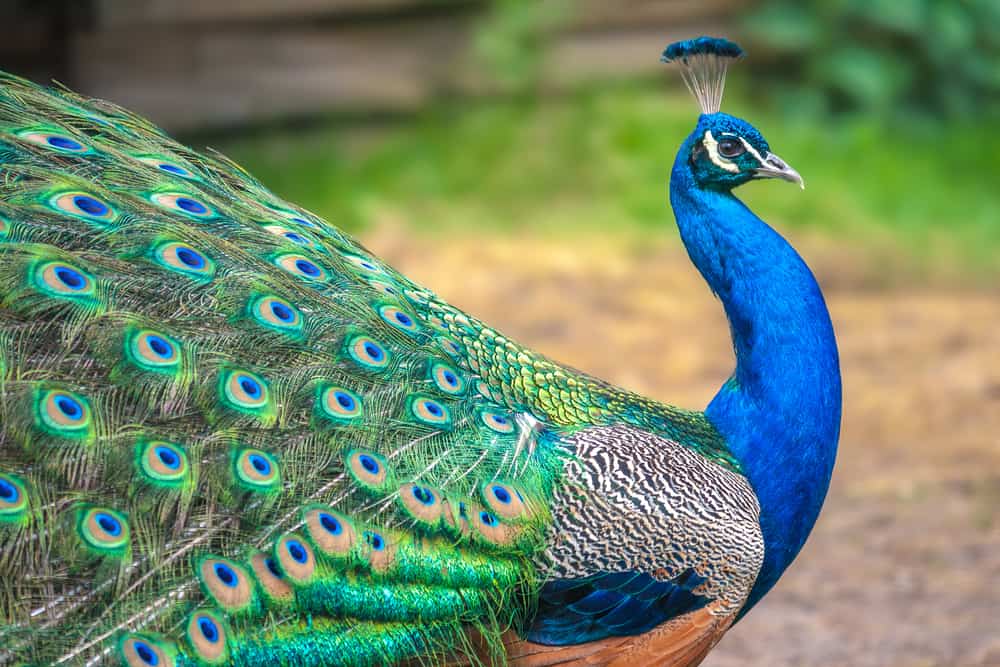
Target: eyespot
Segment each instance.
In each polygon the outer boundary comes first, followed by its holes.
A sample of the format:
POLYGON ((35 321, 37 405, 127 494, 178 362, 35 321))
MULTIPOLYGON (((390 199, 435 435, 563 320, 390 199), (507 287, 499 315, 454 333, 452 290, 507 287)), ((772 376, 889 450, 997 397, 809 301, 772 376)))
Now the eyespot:
POLYGON ((53 261, 40 264, 34 271, 33 283, 41 290, 53 296, 64 297, 92 297, 95 293, 95 283, 93 277, 81 269, 64 262, 53 261))
POLYGON ((269 204, 264 204, 265 207, 275 213, 277 213, 289 220, 295 223, 309 227, 319 227, 314 222, 304 217, 297 212, 277 206, 269 204))
POLYGON ((280 268, 291 274, 306 280, 318 282, 326 281, 329 277, 328 271, 310 259, 301 254, 283 254, 275 257, 273 261, 280 268))
POLYGON ((347 516, 328 507, 309 507, 304 512, 303 517, 307 535, 311 541, 324 555, 335 558, 341 558, 349 554, 357 542, 358 536, 353 521, 347 516))
POLYGON ((136 456, 137 468, 147 481, 160 486, 171 487, 176 487, 180 485, 187 479, 190 469, 187 454, 179 445, 163 441, 139 442, 136 449, 136 456))
POLYGON ((168 335, 150 330, 135 330, 127 338, 126 356, 136 365, 145 370, 161 372, 172 372, 180 368, 181 361, 180 344, 168 335))
POLYGON ((461 357, 463 348, 460 343, 450 336, 442 335, 437 335, 436 340, 438 345, 445 353, 454 358, 461 357))
POLYGON ((270 398, 269 387, 263 378, 247 371, 239 370, 232 370, 220 373, 220 392, 225 403, 238 410, 259 413, 268 407, 270 398))
POLYGON ((430 398, 424 397, 412 397, 409 402, 410 412, 417 420, 430 425, 441 426, 449 424, 451 419, 451 414, 446 406, 430 398))
POLYGON ((27 515, 28 503, 28 495, 24 482, 17 477, 4 473, 0 473, 0 524, 20 521, 27 515))
POLYGON ((130 532, 128 523, 124 515, 114 510, 108 508, 91 506, 82 508, 78 511, 77 520, 77 532, 82 541, 94 552, 107 556, 122 556, 129 546, 130 538, 130 532))
POLYGON ((198 579, 206 595, 215 603, 230 613, 239 612, 248 609, 253 601, 254 587, 249 575, 240 565, 228 559, 212 556, 207 556, 200 559, 197 568, 198 579))
POLYGON ((165 173, 190 180, 201 180, 198 176, 186 168, 176 163, 154 156, 136 156, 137 160, 156 168, 165 173))
POLYGON ((395 286, 387 282, 372 279, 367 282, 372 288, 381 293, 388 296, 398 296, 399 292, 395 286))
POLYGON ((198 660, 211 664, 220 664, 228 661, 228 653, 227 642, 228 632, 221 616, 209 610, 198 610, 191 615, 186 626, 185 638, 193 650, 198 660))
POLYGON ((383 457, 373 452, 365 450, 353 450, 347 453, 345 461, 345 467, 349 473, 363 488, 374 491, 382 491, 391 485, 391 480, 387 463, 383 457))
POLYGON ((62 437, 77 438, 89 435, 92 419, 91 407, 86 399, 81 395, 66 391, 58 390, 48 390, 41 393, 36 401, 36 417, 40 426, 51 433, 62 437))
POLYGON ((408 483, 400 487, 398 496, 400 502, 407 513, 422 524, 429 526, 437 525, 442 516, 443 502, 440 493, 431 487, 416 483, 408 483))
POLYGON ((384 269, 373 260, 350 254, 343 254, 344 259, 364 272, 375 274, 380 274, 384 273, 384 269))
POLYGON ((286 227, 279 225, 266 225, 263 228, 270 233, 283 238, 295 244, 314 248, 318 245, 314 239, 308 235, 298 231, 292 230, 286 227))
POLYGON ((8 220, 0 216, 0 237, 6 236, 10 228, 10 224, 8 220))
POLYGON ((157 639, 148 635, 136 633, 128 633, 119 640, 118 651, 123 663, 128 667, 174 667, 176 660, 176 648, 169 642, 157 639))
POLYGON ((488 543, 499 546, 508 546, 514 543, 521 532, 518 527, 502 522, 497 515, 489 511, 476 508, 471 514, 470 522, 475 529, 475 534, 488 543))
POLYGON ((272 492, 278 490, 281 481, 280 474, 280 469, 276 460, 269 454, 260 449, 244 448, 235 451, 233 467, 236 479, 246 489, 258 492, 272 492))
POLYGON ((723 157, 731 159, 743 154, 746 150, 743 142, 735 138, 723 138, 718 141, 718 152, 723 157))
POLYGON ((72 154, 85 154, 91 151, 90 147, 70 136, 61 133, 33 130, 18 132, 17 136, 23 140, 61 153, 72 154))
POLYGON ((257 552, 250 560, 250 565, 254 575, 267 597, 278 602, 287 602, 292 600, 294 594, 292 588, 283 579, 283 575, 272 557, 262 552, 257 552))
POLYGON ((381 534, 373 531, 365 531, 363 536, 365 541, 373 550, 378 551, 384 550, 386 546, 385 541, 381 534))
POLYGON ((468 519, 467 504, 463 501, 454 499, 444 500, 442 511, 445 525, 456 535, 462 537, 468 537, 471 533, 471 527, 468 519))
POLYGON ((116 211, 105 201, 91 194, 84 192, 74 191, 55 194, 49 198, 49 206, 60 212, 75 217, 90 221, 105 223, 113 222, 117 216, 116 211))
POLYGON ((185 193, 168 192, 166 193, 155 193, 149 196, 151 202, 163 209, 181 214, 194 219, 209 219, 216 216, 215 210, 209 205, 203 201, 185 193))
POLYGON ((340 387, 330 386, 319 390, 318 404, 323 415, 328 418, 338 421, 350 421, 362 416, 362 401, 360 396, 340 387))
POLYGON ((275 545, 274 556, 284 574, 294 583, 307 583, 313 576, 316 564, 313 552, 307 541, 294 532, 282 537, 275 545))
POLYGON ((529 507, 519 489, 513 485, 497 482, 490 482, 482 485, 481 490, 481 496, 491 512, 495 515, 505 520, 516 520, 526 518, 530 514, 529 507))
POLYGON ((359 335, 350 339, 347 343, 347 350, 350 357, 361 366, 373 370, 382 370, 389 366, 390 356, 386 348, 368 336, 359 335))
POLYGON ((178 242, 165 242, 155 247, 152 254, 154 261, 167 269, 181 273, 200 280, 209 280, 215 275, 215 262, 191 246, 178 242))
POLYGON ((382 320, 394 328, 409 334, 417 333, 421 328, 416 320, 415 316, 394 305, 388 304, 377 306, 376 311, 382 320))
POLYGON ((301 331, 303 324, 303 317, 300 311, 287 301, 275 296, 264 295, 257 298, 250 303, 250 313, 255 320, 266 327, 285 333, 291 333, 301 331))
POLYGON ((497 433, 506 434, 513 433, 515 428, 514 421, 510 416, 502 413, 489 410, 485 410, 480 413, 480 420, 491 430, 497 433))
POLYGON ((451 395, 460 395, 464 393, 466 389, 466 383, 459 371, 452 366, 439 362, 432 365, 430 369, 430 378, 437 388, 444 393, 451 395))

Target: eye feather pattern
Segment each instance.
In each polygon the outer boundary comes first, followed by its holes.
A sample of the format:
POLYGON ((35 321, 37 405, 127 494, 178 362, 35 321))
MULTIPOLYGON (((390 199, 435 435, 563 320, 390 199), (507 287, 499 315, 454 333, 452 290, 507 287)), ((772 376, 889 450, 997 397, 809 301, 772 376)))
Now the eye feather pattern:
POLYGON ((263 552, 257 552, 250 559, 250 566, 256 581, 260 585, 260 590, 270 603, 289 603, 294 597, 294 591, 283 578, 283 574, 272 556, 263 552))
POLYGON ((285 239, 294 244, 312 248, 316 248, 320 246, 311 236, 301 231, 293 230, 281 225, 272 224, 263 226, 264 230, 274 235, 285 239))
POLYGON ((457 369, 450 365, 440 362, 436 362, 431 365, 429 371, 429 376, 434 385, 442 392, 449 395, 462 395, 466 390, 467 384, 462 374, 457 369))
POLYGON ((346 515, 331 508, 323 506, 309 506, 303 512, 303 522, 306 534, 313 546, 321 552, 326 557, 338 560, 345 558, 350 554, 359 540, 358 533, 353 521, 346 515))
POLYGON ((256 322, 267 328, 287 334, 297 334, 302 331, 304 318, 300 310, 289 302, 279 297, 271 295, 261 295, 251 300, 248 306, 249 313, 256 322))
POLYGON ((379 494, 393 486, 392 475, 385 459, 377 453, 367 450, 358 449, 347 452, 345 459, 345 468, 354 480, 363 488, 379 494))
POLYGON ((36 422, 41 429, 53 435, 66 438, 85 438, 90 435, 93 427, 92 410, 90 404, 84 396, 67 391, 55 389, 40 392, 35 400, 36 408, 36 422))
POLYGON ((287 253, 274 257, 272 261, 277 266, 290 274, 307 281, 316 282, 322 282, 327 280, 330 275, 328 271, 313 260, 301 254, 287 253))
POLYGON ((283 574, 295 583, 300 584, 308 583, 312 579, 315 572, 316 564, 315 556, 308 540, 296 533, 288 533, 278 540, 275 545, 273 555, 283 574))
POLYGON ((122 663, 128 667, 173 667, 176 663, 177 651, 176 646, 172 643, 144 633, 126 633, 119 639, 118 650, 122 663))
POLYGON ((187 244, 168 240, 153 247, 151 255, 154 262, 171 271, 182 274, 199 281, 209 281, 214 277, 216 268, 214 261, 198 250, 187 244))
POLYGON ((21 479, 10 474, 0 473, 0 524, 20 522, 27 517, 29 505, 27 488, 21 479))
POLYGON ((78 509, 76 526, 78 535, 83 543, 94 553, 103 556, 122 557, 128 550, 130 539, 130 530, 128 522, 124 515, 110 508, 91 506, 85 506, 78 509))
POLYGON ((375 303, 374 307, 377 314, 385 323, 397 330, 412 335, 417 334, 422 330, 415 315, 394 304, 388 303, 375 303))
POLYGON ((144 370, 163 373, 173 373, 181 367, 181 348, 179 342, 166 334, 157 331, 136 329, 126 336, 125 352, 126 358, 136 366, 144 370))
POLYGON ((408 397, 408 409, 411 415, 418 421, 428 425, 443 428, 447 428, 451 426, 452 420, 451 412, 447 406, 429 397, 420 395, 408 397))
POLYGON ((108 224, 114 222, 117 217, 117 213, 111 205, 101 198, 93 194, 81 191, 58 192, 48 198, 48 203, 51 208, 60 213, 84 220, 101 224, 108 224))
POLYGON ((480 412, 480 419, 483 424, 492 431, 501 434, 509 434, 513 433, 515 429, 515 425, 513 417, 508 414, 499 411, 487 409, 480 412))
POLYGON ((163 192, 151 194, 148 199, 154 204, 162 209, 180 214, 190 218, 205 220, 216 217, 216 212, 210 205, 191 194, 180 192, 163 192))
POLYGON ((373 371, 384 371, 389 365, 391 357, 389 351, 381 344, 369 336, 357 335, 347 340, 346 347, 347 354, 352 360, 363 368, 373 371))
POLYGON ((221 615, 212 610, 200 609, 191 614, 186 625, 185 638, 195 657, 201 662, 214 665, 227 662, 229 653, 227 644, 228 630, 221 615))
POLYGON ((317 409, 320 415, 330 420, 341 423, 355 421, 363 416, 363 406, 361 397, 357 394, 339 386, 321 386, 317 394, 317 409))
POLYGON ((271 493, 280 489, 281 483, 280 469, 278 463, 273 456, 262 450, 253 448, 243 448, 234 451, 233 462, 233 470, 237 483, 247 490, 264 493, 271 493))
POLYGON ((344 259, 362 272, 370 274, 385 274, 384 269, 373 259, 347 253, 343 253, 344 259))
POLYGON ((420 524, 429 527, 436 527, 441 520, 443 511, 443 499, 441 493, 432 487, 415 482, 411 482, 401 486, 398 492, 398 499, 406 513, 420 524))
POLYGON ((264 417, 270 408, 270 389, 268 383, 261 377, 248 371, 238 369, 221 372, 219 378, 219 394, 223 403, 235 410, 264 417))
POLYGON ((254 584, 246 570, 238 563, 222 557, 207 555, 200 558, 196 566, 196 575, 205 593, 216 604, 229 613, 236 613, 248 611, 254 602, 254 584))
POLYGON ((155 168, 164 173, 183 178, 188 180, 197 181, 201 180, 199 177, 187 168, 173 161, 153 155, 140 155, 134 156, 136 160, 155 168))
POLYGON ((171 442, 155 441, 139 442, 136 447, 136 468, 145 482, 163 488, 176 488, 180 486, 187 480, 190 473, 190 467, 188 458, 184 449, 178 445, 171 442))
POLYGON ((33 273, 32 281, 37 288, 51 296, 60 297, 67 297, 75 299, 93 297, 95 293, 95 282, 93 277, 80 268, 65 262, 53 261, 38 264, 33 273))
POLYGON ((20 139, 59 153, 82 155, 90 153, 92 149, 82 141, 71 136, 64 131, 37 129, 28 129, 15 133, 20 139))

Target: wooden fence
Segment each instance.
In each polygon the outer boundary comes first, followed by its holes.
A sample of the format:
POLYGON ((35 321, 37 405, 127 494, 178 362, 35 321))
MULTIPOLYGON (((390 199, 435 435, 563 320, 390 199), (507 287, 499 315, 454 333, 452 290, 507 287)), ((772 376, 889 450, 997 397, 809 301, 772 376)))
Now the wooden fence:
MULTIPOLYGON (((56 77, 84 93, 117 101, 174 130, 240 125, 284 116, 336 111, 397 111, 413 109, 444 92, 476 93, 489 88, 487 77, 473 65, 471 37, 490 7, 486 0, 70 0, 63 3, 42 3, 39 10, 26 1, 9 16, 0 8, 0 21, 13 26, 14 42, 0 40, 0 66, 42 80, 56 77)), ((595 77, 633 75, 656 70, 659 51, 669 40, 726 29, 733 14, 752 0, 576 0, 570 20, 551 37, 541 78, 555 86, 595 77)))

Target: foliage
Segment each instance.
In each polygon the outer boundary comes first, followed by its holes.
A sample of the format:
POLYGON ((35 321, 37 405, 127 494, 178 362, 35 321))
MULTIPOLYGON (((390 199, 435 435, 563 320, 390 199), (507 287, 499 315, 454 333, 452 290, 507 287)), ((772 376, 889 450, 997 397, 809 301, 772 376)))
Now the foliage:
POLYGON ((535 86, 538 82, 547 48, 549 34, 563 24, 571 11, 567 0, 547 0, 543 2, 525 2, 521 0, 492 0, 489 10, 473 36, 475 54, 494 84, 509 92, 523 92, 535 86))
POLYGON ((911 111, 956 116, 1000 109, 1000 3, 995 0, 768 0, 744 20, 757 77, 768 79, 781 90, 809 88, 816 108, 866 111, 911 111))
MULTIPOLYGON (((352 230, 390 219, 437 232, 461 228, 618 233, 675 233, 666 198, 666 181, 678 145, 695 124, 696 108, 688 97, 665 97, 661 91, 644 86, 593 89, 546 102, 490 101, 473 106, 441 108, 360 142, 335 124, 214 144, 243 164, 281 194, 352 230)), ((764 219, 785 229, 794 224, 862 242, 887 243, 915 258, 950 256, 953 263, 1000 271, 1000 198, 996 193, 994 156, 1000 152, 1000 134, 983 132, 975 123, 896 123, 890 132, 872 118, 850 117, 817 124, 814 119, 763 112, 733 89, 723 108, 752 121, 769 140, 774 151, 798 169, 806 179, 806 191, 777 182, 752 183, 738 192, 764 219)))

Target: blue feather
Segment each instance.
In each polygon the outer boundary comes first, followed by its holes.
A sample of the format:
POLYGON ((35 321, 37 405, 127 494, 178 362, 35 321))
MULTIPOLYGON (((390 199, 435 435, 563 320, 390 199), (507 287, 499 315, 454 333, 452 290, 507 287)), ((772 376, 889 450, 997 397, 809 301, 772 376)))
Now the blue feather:
POLYGON ((740 46, 733 42, 725 39, 705 36, 697 38, 675 42, 667 46, 661 57, 662 62, 669 63, 696 55, 713 55, 726 58, 738 58, 743 56, 744 52, 740 46))

